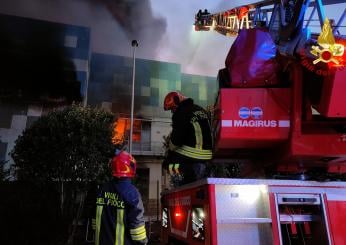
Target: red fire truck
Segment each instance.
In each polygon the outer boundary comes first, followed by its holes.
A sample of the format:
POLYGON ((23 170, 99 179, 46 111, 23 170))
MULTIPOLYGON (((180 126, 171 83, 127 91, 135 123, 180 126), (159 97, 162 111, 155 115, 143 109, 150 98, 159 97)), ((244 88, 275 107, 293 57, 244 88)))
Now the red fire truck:
MULTIPOLYGON (((226 59, 226 68, 219 71, 218 80, 220 87, 214 110, 213 125, 215 144, 213 164, 239 162, 249 166, 241 173, 240 178, 208 178, 162 193, 162 244, 329 244, 346 244, 346 184, 345 180, 346 166, 346 65, 345 37, 337 34, 346 13, 345 10, 336 25, 331 25, 325 15, 321 1, 298 0, 294 1, 266 1, 196 18, 195 31, 215 30, 226 35, 238 35, 226 59), (315 10, 317 10, 321 33, 313 34, 304 26, 313 20, 315 10), (310 17, 304 22, 304 13, 310 8, 310 17)), ((338 0, 330 0, 323 4, 337 4, 338 0)))
POLYGON ((346 240, 345 230, 346 208, 346 182, 325 182, 290 180, 208 178, 192 184, 178 188, 164 194, 164 200, 162 204, 162 244, 273 244, 345 244, 346 240))

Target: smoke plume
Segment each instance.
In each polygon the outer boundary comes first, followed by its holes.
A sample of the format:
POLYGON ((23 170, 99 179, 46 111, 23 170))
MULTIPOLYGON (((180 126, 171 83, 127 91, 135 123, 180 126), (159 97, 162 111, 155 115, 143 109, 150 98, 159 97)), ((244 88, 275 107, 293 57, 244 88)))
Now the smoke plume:
POLYGON ((137 39, 141 45, 138 51, 138 57, 150 59, 154 58, 161 39, 165 33, 167 24, 165 18, 154 16, 150 0, 53 0, 1 0, 0 13, 50 21, 62 23, 89 27, 91 30, 91 44, 93 52, 106 53, 125 56, 131 56, 131 39, 137 39))
POLYGON ((104 4, 111 14, 116 21, 125 33, 129 40, 135 39, 139 40, 141 46, 141 50, 144 50, 144 52, 144 56, 150 57, 159 45, 161 39, 165 33, 167 24, 165 19, 158 17, 153 16, 151 5, 149 0, 92 0, 93 3, 104 4), (150 53, 145 54, 145 50, 150 53))

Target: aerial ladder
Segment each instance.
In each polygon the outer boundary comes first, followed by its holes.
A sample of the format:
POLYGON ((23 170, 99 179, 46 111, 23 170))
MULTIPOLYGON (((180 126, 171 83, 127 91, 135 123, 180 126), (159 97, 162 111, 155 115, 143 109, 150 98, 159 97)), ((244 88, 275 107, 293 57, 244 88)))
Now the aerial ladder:
MULTIPOLYGON (((275 162, 278 169, 290 171, 304 172, 306 168, 328 168, 327 172, 334 172, 345 168, 346 150, 344 143, 346 138, 346 110, 344 105, 346 101, 341 91, 346 92, 346 88, 344 80, 346 59, 345 52, 346 37, 340 34, 346 30, 344 24, 346 13, 346 8, 338 19, 329 21, 324 10, 324 5, 331 5, 345 2, 337 0, 321 1, 286 0, 288 1, 264 1, 233 8, 229 10, 203 16, 195 16, 195 30, 200 31, 214 30, 226 36, 237 36, 241 31, 256 28, 265 28, 270 36, 278 54, 274 59, 278 59, 281 67, 285 72, 281 74, 281 78, 291 76, 285 84, 282 82, 277 86, 269 81, 267 85, 246 81, 230 81, 232 70, 246 73, 249 68, 228 63, 237 52, 246 55, 246 47, 238 46, 237 49, 245 49, 240 51, 233 48, 228 55, 226 61, 226 68, 220 70, 218 75, 219 85, 219 94, 215 108, 214 128, 215 136, 216 156, 227 156, 221 160, 216 157, 215 161, 232 161, 232 153, 245 154, 244 158, 250 158, 249 150, 254 153, 253 158, 262 158, 270 165, 275 162), (277 124, 283 127, 276 133, 263 127, 242 127, 241 122, 229 120, 238 114, 251 113, 251 106, 240 106, 239 111, 230 111, 230 105, 235 106, 235 101, 221 100, 225 98, 232 98, 243 93, 242 97, 255 100, 254 94, 260 92, 264 93, 268 101, 273 100, 271 104, 275 104, 289 112, 280 115, 279 108, 268 106, 265 111, 271 111, 279 117, 277 124), (308 25, 316 22, 320 28, 314 28, 318 33, 312 33, 308 25), (303 18, 309 8, 310 14, 307 19, 303 18), (232 125, 227 125, 233 122, 239 124, 237 129, 232 125), (272 96, 266 95, 271 92, 272 96)), ((264 103, 253 113, 264 113, 264 103)), ((255 56, 260 56, 260 52, 249 53, 249 59, 255 56)), ((259 38, 250 36, 246 40, 259 38)), ((256 161, 255 165, 264 167, 256 161)), ((242 79, 242 77, 233 76, 233 78, 242 79)), ((256 60, 248 65, 256 64, 256 60)))
MULTIPOLYGON (((270 32, 278 31, 278 22, 280 22, 281 30, 277 34, 282 36, 282 38, 289 36, 297 25, 308 8, 312 8, 309 17, 303 20, 306 27, 312 22, 319 21, 321 27, 326 16, 324 11, 323 6, 345 3, 343 0, 331 0, 303 1, 299 0, 293 1, 280 1, 268 0, 236 7, 225 11, 214 13, 205 12, 200 15, 196 14, 194 26, 196 31, 208 31, 213 30, 227 36, 236 36, 240 30, 252 28, 260 26, 266 26, 272 31, 270 32), (317 9, 318 19, 313 19, 317 9)), ((336 32, 342 27, 343 22, 346 15, 346 11, 345 9, 333 27, 333 31, 336 32)))
POLYGON ((328 21, 323 5, 345 3, 341 1, 311 1, 295 0, 293 1, 264 1, 237 7, 218 13, 200 13, 195 16, 195 31, 209 31, 214 30, 226 36, 235 36, 236 38, 227 56, 224 69, 220 69, 218 76, 219 91, 213 111, 213 127, 215 143, 213 164, 230 164, 239 163, 243 166, 247 165, 237 178, 208 178, 164 192, 162 196, 162 244, 322 244, 346 244, 345 225, 346 211, 346 101, 345 36, 341 35, 345 13, 345 9, 338 20, 328 21), (307 28, 315 19, 316 12, 320 31, 314 34, 307 28), (256 71, 254 77, 247 76, 248 80, 242 79, 251 73, 251 69, 256 71), (310 15, 304 20, 306 10, 310 8, 310 15), (270 66, 255 67, 262 63, 270 66), (270 73, 260 73, 269 68, 270 73), (275 79, 267 77, 276 74, 275 79))

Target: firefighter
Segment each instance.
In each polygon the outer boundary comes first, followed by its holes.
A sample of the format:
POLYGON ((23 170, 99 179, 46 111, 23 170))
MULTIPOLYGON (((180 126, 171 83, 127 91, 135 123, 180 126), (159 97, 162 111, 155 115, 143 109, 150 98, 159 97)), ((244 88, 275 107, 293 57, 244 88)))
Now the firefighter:
POLYGON ((202 11, 200 8, 196 16, 197 22, 199 24, 201 24, 202 20, 202 11))
POLYGON ((171 110, 172 114, 172 131, 170 135, 168 156, 166 158, 164 162, 165 168, 168 164, 168 170, 173 180, 173 184, 177 186, 189 183, 202 178, 205 177, 206 168, 206 164, 212 157, 212 139, 210 123, 207 112, 201 107, 195 104, 193 100, 184 96, 179 92, 174 91, 167 94, 164 100, 164 110, 171 110))
POLYGON ((112 245, 116 244, 120 245, 137 244, 146 244, 147 240, 145 224, 143 217, 144 210, 141 197, 137 189, 132 185, 131 180, 135 175, 136 171, 136 161, 130 154, 124 151, 122 151, 114 157, 111 162, 112 174, 114 178, 109 182, 103 185, 98 194, 96 204, 96 224, 95 245, 112 245))
POLYGON ((209 25, 211 20, 210 15, 210 14, 206 8, 201 14, 202 24, 205 25, 209 25))

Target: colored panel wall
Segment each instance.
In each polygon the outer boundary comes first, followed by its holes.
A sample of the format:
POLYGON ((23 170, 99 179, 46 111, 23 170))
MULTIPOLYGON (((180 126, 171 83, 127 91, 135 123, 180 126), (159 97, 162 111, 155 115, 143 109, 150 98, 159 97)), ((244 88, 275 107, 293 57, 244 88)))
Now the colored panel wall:
POLYGON ((217 89, 218 89, 217 85, 216 78, 197 75, 183 74, 182 75, 182 83, 181 81, 182 86, 181 90, 185 95, 190 97, 194 99, 195 103, 198 104, 203 107, 212 106, 214 105, 217 94, 217 89))
POLYGON ((0 22, 2 23, 0 27, 0 53, 2 58, 0 62, 0 68, 2 79, 0 86, 0 99, 4 100, 9 98, 19 99, 31 102, 43 101, 45 97, 65 97, 71 100, 77 99, 84 95, 87 79, 89 75, 90 39, 90 28, 56 23, 34 19, 6 15, 0 14, 0 22))
MULTIPOLYGON (((32 55, 39 51, 43 53, 47 50, 52 50, 56 49, 62 52, 62 57, 66 62, 61 64, 61 68, 69 70, 69 74, 81 83, 80 91, 83 97, 88 81, 88 91, 87 104, 104 107, 124 116, 129 116, 131 103, 133 61, 131 57, 126 57, 96 53, 90 54, 90 32, 89 28, 5 15, 0 15, 3 25, 2 34, 6 33, 0 41, 15 40, 12 46, 6 47, 3 51, 14 50, 19 53, 27 51, 32 55)), ((181 64, 141 59, 136 59, 135 100, 134 110, 136 118, 164 118, 168 119, 172 116, 170 112, 165 112, 162 107, 165 95, 170 91, 177 90, 194 99, 196 103, 205 106, 213 104, 216 96, 216 78, 193 75, 181 73, 181 64)), ((15 141, 25 128, 30 127, 37 118, 54 108, 37 103, 33 106, 30 102, 18 103, 0 103, 0 142, 1 146, 0 159, 10 160, 8 154, 14 145, 15 141)), ((44 69, 45 74, 51 74, 50 69, 44 69)), ((26 73, 19 69, 16 73, 26 73)), ((42 67, 37 65, 39 73, 42 67)), ((0 93, 4 92, 4 88, 0 88, 0 93)), ((52 81, 48 78, 46 84, 52 81)))
POLYGON ((11 164, 11 160, 9 154, 13 147, 18 136, 28 127, 43 114, 53 109, 52 105, 43 105, 41 98, 45 96, 44 90, 48 89, 56 88, 64 93, 69 93, 63 84, 73 82, 79 86, 72 86, 74 91, 79 97, 84 95, 89 74, 90 42, 90 29, 85 27, 56 23, 39 20, 0 14, 0 52, 2 59, 0 62, 0 72, 1 76, 0 89, 0 160, 10 161, 6 164, 11 164))
MULTIPOLYGON (((185 74, 181 73, 181 68, 179 64, 140 59, 136 59, 134 112, 136 117, 142 117, 146 118, 159 117, 169 118, 171 116, 170 112, 165 112, 162 108, 164 98, 167 93, 174 90, 180 91, 187 96, 193 98, 196 103, 204 107, 214 104, 217 92, 216 79, 212 77, 206 77, 202 76, 185 74)), ((88 104, 95 105, 101 104, 107 102, 112 104, 112 112, 130 115, 132 84, 132 74, 133 70, 132 63, 132 58, 126 57, 93 53, 91 61, 91 74, 89 82, 88 104)))

